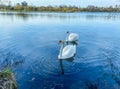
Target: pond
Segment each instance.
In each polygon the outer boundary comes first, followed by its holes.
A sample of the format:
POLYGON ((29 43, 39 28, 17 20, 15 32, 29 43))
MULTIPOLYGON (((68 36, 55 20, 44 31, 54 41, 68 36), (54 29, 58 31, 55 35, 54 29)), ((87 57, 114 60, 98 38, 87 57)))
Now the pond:
POLYGON ((119 89, 120 87, 120 13, 90 13, 86 12, 82 13, 41 13, 29 12, 23 13, 11 12, 5 13, 7 12, 0 12, 0 69, 8 67, 11 67, 16 79, 18 85, 18 89, 119 89), (72 62, 66 61, 68 60, 63 60, 63 65, 65 74, 63 76, 61 73, 58 57, 59 52, 61 45, 57 43, 60 40, 65 40, 67 31, 79 34, 77 49, 77 53, 72 62))

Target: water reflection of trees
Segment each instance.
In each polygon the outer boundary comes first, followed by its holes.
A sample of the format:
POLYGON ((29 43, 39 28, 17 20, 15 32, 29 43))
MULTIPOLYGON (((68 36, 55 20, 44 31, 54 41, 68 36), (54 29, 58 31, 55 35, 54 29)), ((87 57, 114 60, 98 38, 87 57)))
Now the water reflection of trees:
POLYGON ((27 13, 29 12, 4 12, 0 13, 0 15, 5 16, 9 17, 7 16, 14 18, 12 17, 17 18, 24 20, 28 20, 30 18, 34 18, 38 17, 42 18, 57 19, 55 18, 62 19, 84 19, 82 18, 89 20, 99 19, 110 20, 115 20, 120 19, 120 14, 118 13, 39 13, 35 12, 37 13, 31 12, 27 13))
POLYGON ((92 15, 86 15, 87 20, 88 19, 92 19, 90 20, 94 19, 98 19, 111 20, 115 20, 120 19, 120 14, 116 13, 98 13, 97 15, 93 14, 94 15, 90 14, 92 15))
POLYGON ((35 17, 38 15, 36 14, 32 15, 34 14, 30 14, 19 12, 21 13, 16 13, 12 12, 14 13, 0 13, 1 16, 13 18, 25 20, 29 20, 27 19, 35 17))

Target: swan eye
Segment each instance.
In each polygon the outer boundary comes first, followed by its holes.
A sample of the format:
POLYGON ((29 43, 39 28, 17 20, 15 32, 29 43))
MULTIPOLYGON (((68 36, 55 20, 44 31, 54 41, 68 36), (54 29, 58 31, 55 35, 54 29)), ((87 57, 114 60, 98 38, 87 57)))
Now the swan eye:
POLYGON ((69 33, 67 30, 67 35, 69 33))
POLYGON ((62 43, 61 39, 58 43, 60 43, 58 44, 62 43))

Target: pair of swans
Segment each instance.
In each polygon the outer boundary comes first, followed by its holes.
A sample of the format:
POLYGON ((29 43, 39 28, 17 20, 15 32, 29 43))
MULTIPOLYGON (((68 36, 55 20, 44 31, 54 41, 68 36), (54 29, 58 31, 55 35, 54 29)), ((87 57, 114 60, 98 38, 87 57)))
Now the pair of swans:
POLYGON ((75 33, 71 33, 67 32, 66 43, 67 44, 65 47, 65 42, 64 42, 60 40, 59 43, 60 44, 62 45, 60 49, 60 52, 58 56, 58 59, 68 59, 74 57, 74 56, 76 53, 76 44, 74 44, 78 39, 79 35, 75 33), (73 44, 70 44, 71 43, 73 44))

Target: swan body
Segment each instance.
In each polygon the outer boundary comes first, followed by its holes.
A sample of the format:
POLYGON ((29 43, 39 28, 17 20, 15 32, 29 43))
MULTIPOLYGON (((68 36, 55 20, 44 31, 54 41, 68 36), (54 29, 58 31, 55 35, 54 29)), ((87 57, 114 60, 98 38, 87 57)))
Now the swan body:
POLYGON ((79 37, 79 35, 75 33, 67 33, 68 37, 67 35, 66 41, 68 42, 77 41, 79 37))
POLYGON ((76 45, 68 45, 64 47, 63 46, 61 47, 60 52, 58 56, 58 59, 66 59, 70 58, 74 56, 76 52, 76 45))

